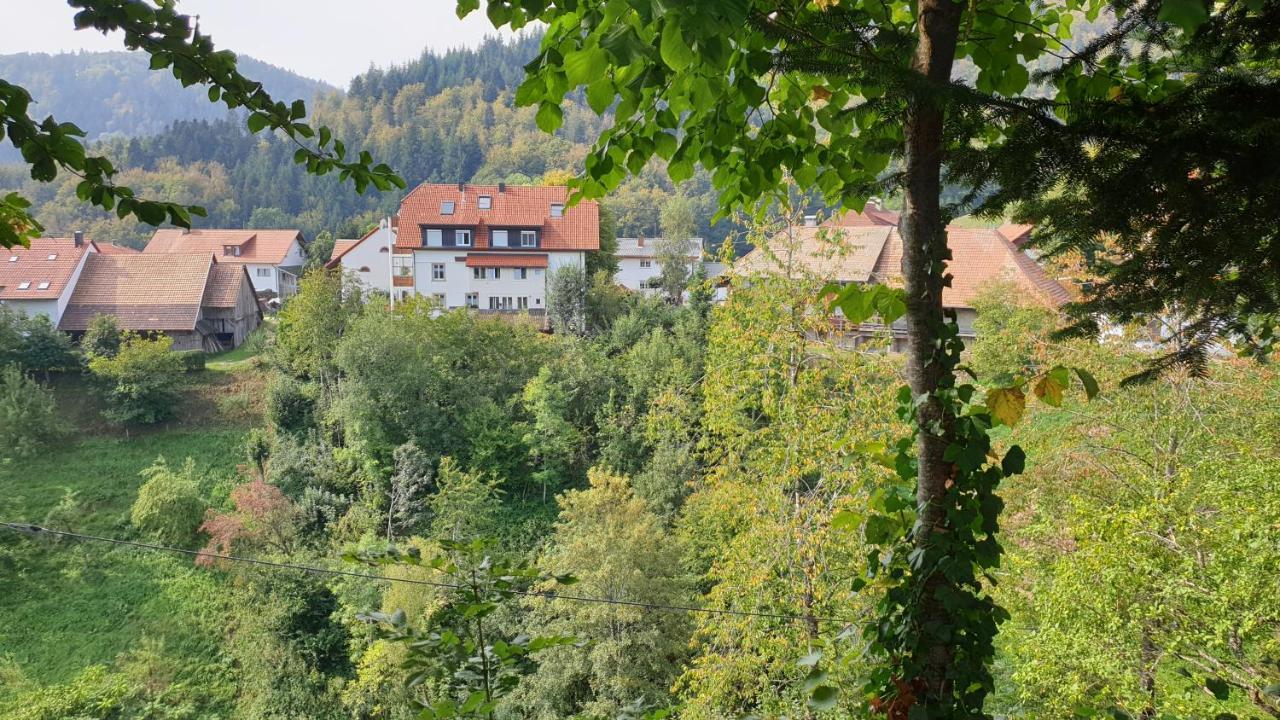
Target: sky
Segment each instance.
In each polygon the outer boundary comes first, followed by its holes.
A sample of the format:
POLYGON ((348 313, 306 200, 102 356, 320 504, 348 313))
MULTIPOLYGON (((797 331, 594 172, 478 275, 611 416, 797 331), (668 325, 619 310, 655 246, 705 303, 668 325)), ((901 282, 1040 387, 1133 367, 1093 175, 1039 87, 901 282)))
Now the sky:
MULTIPOLYGON (((349 80, 372 65, 385 66, 415 59, 428 47, 440 51, 463 46, 471 47, 495 32, 482 11, 473 12, 465 21, 457 19, 453 0, 209 0, 180 0, 179 9, 187 14, 200 16, 200 28, 212 36, 216 47, 230 49, 345 89, 349 80)), ((0 0, 0 54, 23 52, 49 52, 123 50, 121 36, 73 30, 74 10, 60 0, 0 0)))

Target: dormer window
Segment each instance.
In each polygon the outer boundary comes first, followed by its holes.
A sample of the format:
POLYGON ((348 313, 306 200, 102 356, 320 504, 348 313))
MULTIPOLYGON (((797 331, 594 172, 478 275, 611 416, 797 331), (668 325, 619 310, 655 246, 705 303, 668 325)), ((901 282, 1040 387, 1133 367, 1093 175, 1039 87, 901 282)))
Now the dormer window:
POLYGON ((444 201, 441 205, 441 211, 440 211, 442 215, 453 215, 455 211, 455 201, 444 201))
POLYGON ((487 210, 491 208, 492 202, 492 197, 488 195, 478 195, 477 206, 479 210, 487 210))
POLYGON ((30 288, 31 283, 28 281, 24 281, 19 283, 18 288, 20 290, 25 290, 30 288))
POLYGON ((50 261, 54 261, 58 258, 57 254, 49 254, 46 259, 50 261))
POLYGON ((235 245, 223 245, 223 252, 224 256, 240 256, 240 250, 239 246, 235 245))
POLYGON ((10 259, 9 257, 9 262, 14 262, 18 261, 19 257, 15 255, 11 255, 10 259))
POLYGON ((552 203, 550 206, 550 216, 553 218, 559 218, 563 217, 564 211, 564 204, 560 203, 552 203))

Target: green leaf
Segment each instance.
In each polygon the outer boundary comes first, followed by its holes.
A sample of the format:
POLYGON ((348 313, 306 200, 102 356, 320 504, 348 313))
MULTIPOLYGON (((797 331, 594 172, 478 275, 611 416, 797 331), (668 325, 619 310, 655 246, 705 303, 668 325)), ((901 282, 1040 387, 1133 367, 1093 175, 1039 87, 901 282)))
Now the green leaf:
POLYGON ((1023 473, 1025 469, 1025 462, 1026 458, 1025 453, 1020 447, 1015 445, 1008 450, 1003 459, 1001 465, 1002 474, 1006 477, 1023 473))
POLYGON ((552 133, 560 127, 563 119, 563 112, 559 104, 548 101, 544 101, 539 104, 539 108, 535 116, 536 123, 540 130, 547 133, 552 133))
POLYGON ((682 71, 692 63, 695 57, 693 51, 685 41, 679 28, 678 17, 668 17, 664 24, 659 48, 662 59, 668 66, 677 71, 682 71))
POLYGON ((813 689, 809 699, 809 705, 816 710, 823 711, 832 709, 837 705, 838 694, 836 689, 830 686, 822 685, 813 689))
POLYGON ((262 114, 256 113, 248 115, 247 122, 247 127, 251 133, 257 133, 264 129, 268 124, 268 118, 262 114))
POLYGON ((1036 384, 1033 389, 1035 396, 1044 402, 1054 407, 1059 407, 1062 403, 1065 386, 1061 383, 1060 378, 1051 372, 1044 375, 1036 384))
POLYGON ((1080 380, 1085 391, 1087 399, 1091 400, 1099 394, 1099 384, 1092 374, 1086 369, 1077 367, 1073 369, 1080 380))
POLYGON ((588 104, 595 113, 602 114, 608 109, 615 96, 613 84, 608 78, 601 78, 588 85, 586 93, 588 104))
POLYGON ((831 524, 832 529, 839 530, 851 530, 857 527, 861 519, 858 514, 850 511, 840 511, 834 515, 831 524))
POLYGON ((1193 33, 1209 19, 1209 12, 1204 0, 1164 0, 1158 14, 1158 19, 1178 26, 1185 32, 1189 34, 1193 33))

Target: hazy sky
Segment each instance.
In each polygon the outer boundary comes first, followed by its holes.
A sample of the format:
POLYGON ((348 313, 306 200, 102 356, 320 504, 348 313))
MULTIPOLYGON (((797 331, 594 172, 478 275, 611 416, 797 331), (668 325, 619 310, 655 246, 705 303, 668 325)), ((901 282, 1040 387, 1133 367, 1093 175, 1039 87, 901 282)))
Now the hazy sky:
MULTIPOLYGON (((457 19, 452 0, 212 0, 180 0, 180 11, 200 17, 200 27, 212 36, 217 47, 227 48, 341 87, 372 64, 384 66, 417 58, 427 46, 437 50, 476 45, 487 35, 496 33, 481 10, 462 21, 457 19)), ((117 35, 105 36, 95 31, 74 31, 72 20, 75 11, 61 0, 0 0, 0 54, 19 52, 55 52, 81 50, 122 50, 122 39, 117 35)))

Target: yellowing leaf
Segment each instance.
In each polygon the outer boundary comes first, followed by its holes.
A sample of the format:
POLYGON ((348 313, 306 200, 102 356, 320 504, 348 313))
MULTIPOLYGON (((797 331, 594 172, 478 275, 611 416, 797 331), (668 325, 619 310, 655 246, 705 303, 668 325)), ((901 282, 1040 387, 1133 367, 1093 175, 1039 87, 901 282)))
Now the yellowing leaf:
POLYGON ((1016 387, 999 388, 988 391, 987 396, 987 406, 994 420, 998 423, 1010 426, 1015 425, 1021 418, 1025 409, 1026 398, 1022 390, 1016 387))
POLYGON ((1034 387, 1034 392, 1036 396, 1046 403, 1057 408, 1061 405, 1065 388, 1054 375, 1048 374, 1041 378, 1034 387))

